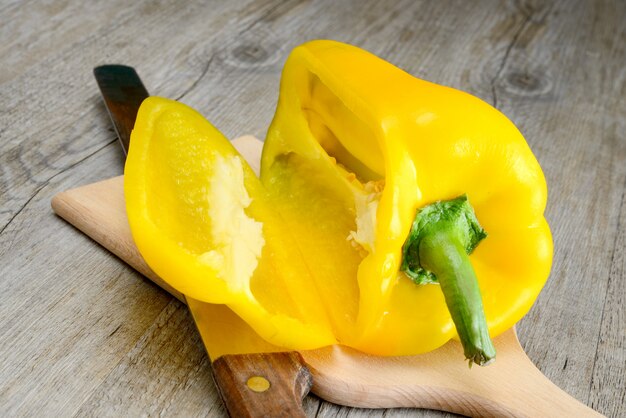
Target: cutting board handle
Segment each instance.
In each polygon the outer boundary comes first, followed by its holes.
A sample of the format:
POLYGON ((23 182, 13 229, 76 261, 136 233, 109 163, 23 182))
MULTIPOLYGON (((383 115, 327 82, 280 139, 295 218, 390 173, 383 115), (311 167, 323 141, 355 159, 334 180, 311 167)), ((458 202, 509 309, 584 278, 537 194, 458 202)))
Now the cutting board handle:
POLYGON ((332 347, 302 352, 305 363, 314 377, 313 393, 326 400, 354 407, 369 408, 415 407, 441 410, 474 417, 599 417, 603 416, 573 398, 558 387, 542 374, 523 351, 513 328, 493 339, 498 351, 497 361, 486 367, 474 367, 470 370, 465 362, 455 361, 462 352, 460 343, 452 341, 436 350, 418 356, 396 357, 382 357, 365 354, 346 347, 332 347), (368 394, 359 398, 356 394, 368 394))
POLYGON ((230 416, 251 418, 264 417, 306 417, 302 405, 302 400, 308 393, 312 384, 312 378, 301 357, 297 352, 281 352, 277 353, 225 355, 213 362, 213 375, 220 394, 230 416))

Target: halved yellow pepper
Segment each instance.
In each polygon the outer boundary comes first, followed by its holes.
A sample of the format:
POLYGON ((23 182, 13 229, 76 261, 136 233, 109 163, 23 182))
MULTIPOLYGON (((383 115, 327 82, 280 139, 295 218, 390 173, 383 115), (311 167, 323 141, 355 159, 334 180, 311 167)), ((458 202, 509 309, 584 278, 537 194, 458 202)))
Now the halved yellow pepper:
POLYGON ((439 284, 414 284, 402 270, 403 247, 419 208, 466 194, 487 236, 469 257, 478 280, 489 333, 494 336, 509 328, 528 311, 549 275, 552 255, 551 233, 543 216, 547 192, 542 171, 521 134, 507 118, 491 106, 469 94, 423 81, 356 47, 331 41, 313 41, 293 50, 284 68, 277 111, 265 141, 260 182, 223 136, 196 112, 177 102, 156 98, 147 99, 139 111, 126 167, 125 186, 130 225, 138 247, 149 265, 176 289, 196 299, 228 305, 270 343, 303 350, 337 342, 371 353, 385 355, 415 354, 435 349, 457 335, 439 284))
POLYGON ((552 258, 552 243, 549 229, 543 215, 547 196, 546 182, 540 167, 520 132, 501 112, 479 99, 461 91, 420 80, 359 48, 332 41, 313 41, 296 48, 289 57, 283 71, 278 107, 264 146, 261 178, 302 247, 309 250, 307 261, 321 267, 315 271, 318 287, 330 293, 332 286, 349 290, 349 306, 335 305, 333 325, 339 341, 367 352, 386 355, 411 354, 433 350, 457 334, 438 284, 414 285, 401 270, 402 249, 418 209, 432 203, 467 195, 487 236, 469 257, 478 280, 490 334, 494 336, 509 328, 528 311, 548 277, 552 258), (341 210, 324 202, 343 202, 341 210), (359 288, 358 296, 352 286, 356 275, 359 288), (358 299, 358 310, 351 305, 358 299))
POLYGON ((153 270, 177 290, 195 299, 206 302, 225 304, 243 318, 262 336, 278 346, 311 348, 335 343, 322 307, 317 303, 316 290, 306 278, 306 265, 291 253, 291 235, 285 232, 284 225, 260 181, 226 138, 198 113, 185 105, 164 98, 150 97, 142 103, 131 137, 131 145, 126 163, 124 187, 129 222, 134 239, 143 257, 153 270))

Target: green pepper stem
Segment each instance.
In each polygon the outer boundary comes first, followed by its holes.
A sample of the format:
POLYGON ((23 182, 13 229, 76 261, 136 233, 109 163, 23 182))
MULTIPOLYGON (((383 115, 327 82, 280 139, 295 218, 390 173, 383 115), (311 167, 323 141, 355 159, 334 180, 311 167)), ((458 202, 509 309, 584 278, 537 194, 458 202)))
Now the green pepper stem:
POLYGON ((447 228, 442 228, 431 232, 422 238, 419 247, 419 256, 422 266, 435 274, 440 284, 447 306, 452 318, 464 349, 464 353, 469 362, 470 368, 473 362, 481 366, 486 365, 495 359, 495 349, 490 338, 483 307, 481 295, 476 276, 465 249, 454 230, 447 228))

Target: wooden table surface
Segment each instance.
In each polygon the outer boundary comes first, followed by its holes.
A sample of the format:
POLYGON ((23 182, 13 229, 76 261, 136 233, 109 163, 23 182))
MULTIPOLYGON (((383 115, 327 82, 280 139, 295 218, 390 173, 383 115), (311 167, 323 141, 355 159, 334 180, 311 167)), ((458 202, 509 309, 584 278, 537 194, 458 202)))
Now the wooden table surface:
MULTIPOLYGON (((91 70, 103 62, 135 65, 151 93, 177 99, 196 108, 230 138, 247 133, 263 138, 274 111, 281 68, 291 47, 310 39, 329 38, 356 44, 427 80, 465 90, 497 106, 521 129, 543 168, 550 188, 547 216, 554 235, 555 255, 551 277, 530 313, 517 326, 526 353, 551 380, 573 396, 609 417, 626 416, 626 204, 626 1, 590 1, 300 1, 250 0, 210 2, 110 0, 106 2, 5 0, 0 4, 0 365, 0 416, 225 416, 211 377, 210 364, 186 308, 52 213, 49 199, 59 191, 122 174, 123 160, 91 70)), ((442 416, 440 412, 413 410, 360 410, 337 406, 310 395, 304 402, 309 416, 442 416)))

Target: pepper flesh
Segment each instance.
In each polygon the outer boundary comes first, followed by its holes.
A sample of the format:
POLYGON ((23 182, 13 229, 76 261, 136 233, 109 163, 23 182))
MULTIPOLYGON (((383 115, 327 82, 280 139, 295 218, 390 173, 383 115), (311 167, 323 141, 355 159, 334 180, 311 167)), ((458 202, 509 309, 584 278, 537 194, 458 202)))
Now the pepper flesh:
POLYGON ((194 299, 227 305, 254 328, 264 338, 279 346, 313 348, 334 343, 323 308, 316 303, 315 290, 307 279, 306 267, 300 258, 290 253, 290 235, 285 233, 280 215, 275 212, 264 188, 249 166, 221 133, 193 109, 171 100, 151 96, 141 104, 131 138, 131 143, 125 168, 124 187, 128 218, 135 243, 149 266, 173 287, 194 299))
MULTIPOLYGON (((250 269, 226 276, 214 265, 239 235, 228 232, 223 240, 216 237, 205 189, 217 178, 216 161, 239 158, 226 139, 192 109, 165 99, 151 98, 140 109, 127 162, 125 185, 129 220, 137 245, 149 265, 176 289, 205 302, 227 304, 270 343, 296 349, 313 348, 338 342, 372 354, 391 355, 416 354, 437 348, 457 334, 438 284, 415 285, 401 270, 403 246, 418 208, 467 193, 482 226, 490 233, 469 257, 477 278, 491 337, 509 328, 528 311, 548 277, 552 255, 550 230, 543 216, 547 192, 542 171, 521 134, 505 116, 486 103, 466 93, 420 80, 356 47, 331 41, 313 41, 294 49, 283 70, 278 106, 263 149, 261 179, 256 179, 245 162, 241 161, 243 185, 248 196, 237 197, 239 218, 256 230, 261 223, 263 247, 249 252, 250 269)), ((212 196, 226 199, 226 189, 212 196)))

